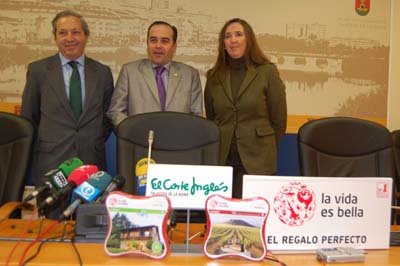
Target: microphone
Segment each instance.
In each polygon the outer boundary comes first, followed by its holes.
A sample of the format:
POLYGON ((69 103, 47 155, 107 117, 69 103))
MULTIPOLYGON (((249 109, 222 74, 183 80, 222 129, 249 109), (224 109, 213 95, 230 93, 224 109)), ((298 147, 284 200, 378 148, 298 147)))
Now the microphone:
POLYGON ((72 171, 68 179, 68 184, 58 191, 54 193, 48 197, 39 205, 39 209, 41 209, 49 205, 53 205, 55 201, 56 201, 62 196, 66 194, 76 187, 78 186, 88 179, 88 177, 94 173, 98 172, 98 170, 97 166, 93 165, 84 165, 79 167, 72 171))
POLYGON ((88 180, 84 182, 73 191, 73 201, 64 211, 59 217, 59 221, 63 220, 73 214, 73 213, 80 203, 84 202, 88 203, 92 202, 98 198, 105 190, 111 182, 112 178, 109 174, 103 171, 100 171, 91 175, 88 180))
POLYGON ((146 190, 147 178, 147 168, 150 163, 155 163, 155 162, 151 157, 152 146, 154 139, 154 132, 153 130, 149 130, 148 139, 148 154, 147 158, 143 158, 139 160, 136 164, 135 171, 136 181, 136 194, 139 195, 145 195, 146 190))
POLYGON ((95 202, 96 203, 103 203, 108 195, 109 195, 109 193, 115 190, 120 189, 124 186, 126 181, 124 177, 119 175, 115 177, 114 177, 111 182, 105 190, 103 194, 99 197, 97 199, 95 202))
POLYGON ((78 167, 83 166, 83 162, 78 158, 74 157, 63 162, 59 167, 58 171, 52 176, 50 178, 56 189, 59 190, 67 185, 68 183, 67 177, 69 177, 73 170, 77 169, 78 167))
MULTIPOLYGON (((31 200, 35 198, 40 194, 45 191, 52 189, 53 187, 52 183, 50 181, 46 181, 44 185, 39 187, 34 191, 32 192, 27 196, 23 199, 22 203, 26 203, 31 200)), ((55 171, 56 171, 56 169, 52 170, 55 171)))
POLYGON ((50 179, 50 182, 46 181, 44 185, 39 187, 34 191, 24 198, 22 202, 25 203, 35 198, 44 191, 52 189, 53 187, 57 190, 59 190, 68 184, 67 176, 69 176, 73 170, 78 167, 83 165, 83 162, 78 158, 74 157, 67 160, 62 163, 57 169, 53 169, 46 173, 44 177, 50 179))
POLYGON ((153 130, 149 130, 148 141, 149 147, 148 145, 148 150, 147 165, 151 164, 150 163, 151 155, 152 146, 154 138, 154 132, 153 130))
MULTIPOLYGON (((147 178, 148 158, 141 158, 137 163, 135 169, 135 174, 137 183, 136 186, 136 194, 144 196, 146 191, 147 178)), ((152 159, 150 159, 150 163, 155 164, 156 162, 152 159)))

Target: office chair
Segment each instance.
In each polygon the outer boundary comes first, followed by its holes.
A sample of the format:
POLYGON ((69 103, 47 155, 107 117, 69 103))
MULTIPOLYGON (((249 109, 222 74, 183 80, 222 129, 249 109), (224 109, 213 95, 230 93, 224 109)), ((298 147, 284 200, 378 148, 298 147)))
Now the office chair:
MULTIPOLYGON (((152 147, 152 158, 156 163, 171 164, 212 165, 218 165, 219 143, 219 130, 216 124, 211 121, 204 118, 188 114, 175 112, 155 112, 140 114, 126 118, 117 128, 117 172, 126 178, 126 182, 124 191, 128 193, 134 194, 136 185, 135 170, 135 166, 138 160, 147 157, 148 151, 148 135, 150 130, 154 130, 154 141, 152 147)), ((206 221, 204 212, 191 212, 191 222, 198 222, 203 223, 206 221)), ((186 211, 174 211, 175 218, 173 222, 177 223, 182 222, 186 222, 186 211)))
POLYGON ((9 202, 20 201, 22 197, 27 171, 31 157, 31 153, 33 140, 34 130, 33 125, 25 118, 10 113, 0 112, 0 195, 0 206, 9 202))
POLYGON ((212 122, 200 117, 188 114, 175 112, 155 112, 140 114, 126 118, 117 128, 117 172, 126 178, 126 183, 124 189, 126 193, 134 194, 136 185, 135 172, 135 168, 137 161, 143 158, 147 158, 148 150, 148 135, 150 130, 154 130, 154 141, 152 147, 152 158, 156 163, 171 164, 214 165, 218 165, 219 137, 219 128, 212 122))
POLYGON ((337 176, 348 177, 394 177, 395 168, 393 159, 392 140, 390 132, 383 126, 373 122, 356 118, 344 117, 329 117, 310 121, 306 123, 299 129, 298 136, 298 143, 300 170, 301 175, 306 176, 318 176, 333 177, 337 176))
MULTIPOLYGON (((306 123, 299 129, 298 136, 298 144, 300 171, 301 175, 306 176, 339 177, 391 177, 394 181, 395 171, 392 138, 391 134, 387 128, 377 123, 357 118, 343 117, 330 117, 310 121, 306 123)), ((393 181, 393 190, 392 195, 395 195, 395 184, 393 181)))
MULTIPOLYGON (((396 176, 395 174, 396 180, 396 184, 395 205, 399 206, 400 204, 400 191, 399 193, 400 187, 400 130, 394 130, 396 131, 392 131, 393 146, 396 170, 396 176)), ((399 224, 400 222, 400 209, 399 211, 398 209, 394 211, 394 224, 399 224)))

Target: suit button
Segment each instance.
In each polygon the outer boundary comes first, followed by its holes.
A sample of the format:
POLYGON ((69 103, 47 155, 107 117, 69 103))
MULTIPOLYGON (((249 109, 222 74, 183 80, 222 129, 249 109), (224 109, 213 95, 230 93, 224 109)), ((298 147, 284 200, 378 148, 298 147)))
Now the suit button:
POLYGON ((237 123, 235 120, 233 123, 236 127, 237 123))

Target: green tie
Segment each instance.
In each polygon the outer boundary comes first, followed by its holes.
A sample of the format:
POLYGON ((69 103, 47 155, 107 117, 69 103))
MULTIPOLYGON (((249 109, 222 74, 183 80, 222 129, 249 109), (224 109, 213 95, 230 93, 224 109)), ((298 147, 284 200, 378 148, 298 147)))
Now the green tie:
POLYGON ((80 75, 77 66, 77 62, 75 61, 71 61, 67 63, 72 67, 73 70, 70 79, 70 93, 69 97, 70 105, 77 120, 78 120, 82 111, 82 101, 81 82, 80 75))

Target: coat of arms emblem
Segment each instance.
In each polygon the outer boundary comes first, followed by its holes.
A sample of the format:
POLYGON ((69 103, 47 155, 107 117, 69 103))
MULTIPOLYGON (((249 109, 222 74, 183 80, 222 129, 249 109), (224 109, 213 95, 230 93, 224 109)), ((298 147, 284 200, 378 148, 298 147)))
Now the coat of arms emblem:
POLYGON ((370 10, 370 0, 355 0, 355 10, 360 16, 364 16, 368 14, 370 10))

